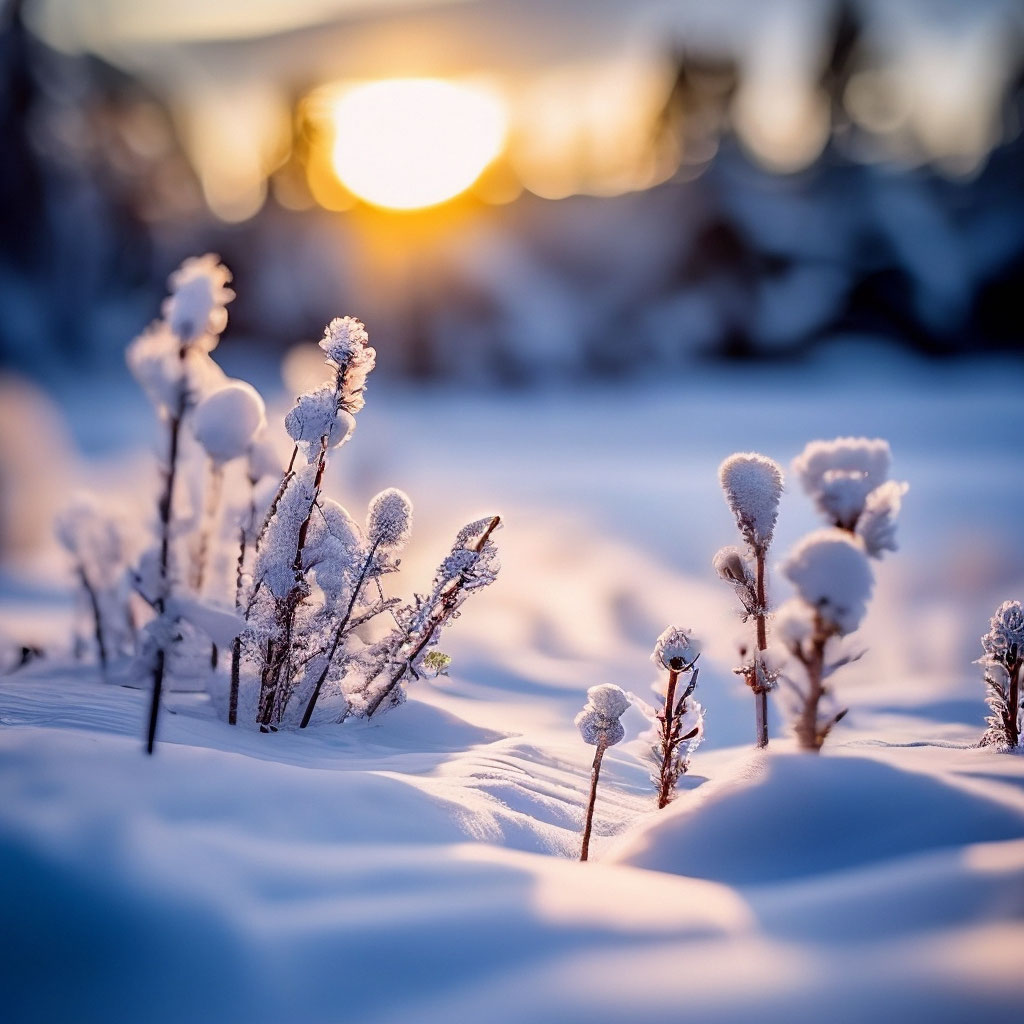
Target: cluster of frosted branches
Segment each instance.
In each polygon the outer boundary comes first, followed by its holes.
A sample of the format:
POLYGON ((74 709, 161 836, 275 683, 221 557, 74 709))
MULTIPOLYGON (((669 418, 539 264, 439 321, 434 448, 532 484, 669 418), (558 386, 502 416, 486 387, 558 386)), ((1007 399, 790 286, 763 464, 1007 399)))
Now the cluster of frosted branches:
POLYGON ((767 695, 775 685, 777 675, 770 670, 766 654, 768 648, 767 623, 769 610, 766 581, 766 559, 774 533, 784 481, 781 468, 774 460, 756 453, 736 453, 727 458, 719 469, 720 483, 745 545, 743 549, 731 546, 720 549, 712 562, 719 577, 732 586, 741 604, 743 619, 754 623, 754 642, 751 655, 745 645, 740 649, 741 663, 736 672, 743 677, 755 697, 755 733, 757 747, 766 747, 769 739, 768 726, 767 695))
POLYGON ((450 659, 436 648, 442 630, 458 616, 466 596, 493 581, 499 568, 493 536, 500 524, 495 516, 465 526, 439 568, 429 591, 406 602, 385 592, 385 578, 396 571, 412 527, 412 503, 400 490, 388 489, 372 500, 363 527, 323 491, 329 458, 351 438, 376 356, 362 323, 348 316, 332 320, 319 344, 325 360, 325 383, 299 396, 283 422, 292 447, 285 469, 266 419, 263 399, 247 382, 229 380, 210 357, 227 322, 230 273, 212 255, 186 261, 170 279, 171 293, 158 320, 128 347, 127 363, 162 422, 161 489, 151 543, 136 555, 130 575, 115 571, 127 563, 111 521, 85 505, 68 509, 59 529, 93 611, 93 639, 100 665, 129 648, 153 682, 146 748, 152 753, 162 692, 168 681, 204 685, 231 724, 248 723, 264 731, 356 716, 372 717, 401 702, 408 681, 445 670, 450 659), (121 578, 129 577, 145 623, 137 632, 121 578))
POLYGON ((1006 601, 996 611, 990 622, 989 630, 981 639, 983 655, 979 661, 985 668, 986 701, 990 711, 987 721, 987 729, 981 741, 983 746, 994 746, 1010 750, 1018 748, 1022 731, 1021 712, 1022 696, 1020 686, 1021 669, 1024 662, 1024 608, 1019 601, 1006 601))
POLYGON ((794 587, 797 595, 778 610, 774 629, 788 658, 783 675, 794 698, 794 730, 802 749, 819 751, 832 729, 847 713, 834 702, 831 678, 836 671, 860 657, 862 652, 844 649, 841 640, 858 630, 874 585, 870 558, 880 559, 886 550, 896 551, 895 529, 907 483, 887 480, 892 455, 887 441, 878 439, 844 437, 829 441, 812 441, 794 462, 793 470, 829 525, 801 539, 785 561, 783 571, 794 587))

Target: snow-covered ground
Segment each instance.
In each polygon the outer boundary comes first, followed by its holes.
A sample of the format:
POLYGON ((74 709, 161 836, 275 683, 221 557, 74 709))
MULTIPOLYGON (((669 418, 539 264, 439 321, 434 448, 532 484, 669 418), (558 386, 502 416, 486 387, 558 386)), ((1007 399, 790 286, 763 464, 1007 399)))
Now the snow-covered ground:
MULTIPOLYGON (((417 500, 417 537, 402 571, 426 583, 454 528, 479 513, 502 512, 502 578, 468 605, 443 645, 455 657, 449 677, 417 684, 411 701, 378 724, 264 735, 223 725, 200 694, 171 693, 154 759, 140 752, 146 692, 100 682, 92 667, 43 661, 0 679, 0 987, 10 1021, 393 1022, 873 1021, 1013 1019, 1024 999, 1024 758, 976 749, 984 718, 977 639, 1000 600, 1024 596, 1019 365, 907 365, 878 348, 835 353, 814 367, 711 372, 647 387, 508 395, 372 390, 355 439, 334 464, 330 492, 355 509, 380 487, 399 484, 417 500), (736 532, 717 485, 716 466, 731 450, 757 448, 787 464, 810 437, 875 434, 892 441, 895 477, 911 482, 900 527, 901 551, 877 566, 876 594, 861 634, 869 653, 835 680, 851 710, 818 758, 796 753, 776 713, 770 752, 752 751, 753 701, 731 670, 739 627, 732 594, 710 572, 711 555, 736 532), (590 864, 576 863, 591 754, 571 725, 587 687, 606 680, 645 696, 656 674, 648 659, 655 638, 669 622, 693 627, 705 645, 698 695, 707 708, 707 736, 673 806, 657 813, 637 737, 644 719, 628 711, 626 740, 606 755, 590 864)), ((64 641, 68 616, 61 581, 21 574, 7 574, 0 595, 4 632, 42 641, 64 641)), ((151 500, 144 462, 97 436, 96 407, 71 405, 72 431, 101 451, 79 473, 128 502, 151 500)), ((817 521, 795 485, 784 496, 773 561, 817 521)), ((126 405, 135 444, 149 436, 126 405)))

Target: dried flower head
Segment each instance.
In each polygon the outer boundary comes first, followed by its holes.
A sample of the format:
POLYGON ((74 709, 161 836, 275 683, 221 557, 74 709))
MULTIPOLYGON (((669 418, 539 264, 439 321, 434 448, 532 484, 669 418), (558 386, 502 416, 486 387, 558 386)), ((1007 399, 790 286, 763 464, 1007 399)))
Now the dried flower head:
POLYGON ((579 729, 584 742, 597 746, 611 746, 621 741, 625 734, 624 729, 619 720, 630 705, 630 699, 621 688, 613 684, 602 684, 588 689, 588 701, 574 719, 574 723, 579 729))
POLYGON ((818 612, 824 621, 841 635, 856 631, 863 617, 873 584, 871 567, 861 546, 848 532, 829 527, 812 533, 800 541, 790 554, 782 569, 794 585, 803 601, 818 612))
POLYGON ((691 632, 682 628, 669 626, 657 639, 651 658, 652 663, 669 670, 680 671, 692 665, 699 654, 699 648, 693 639, 691 632))
POLYGON ((887 480, 891 461, 891 452, 888 442, 882 439, 842 437, 829 441, 811 441, 794 461, 793 468, 806 492, 811 496, 822 515, 833 525, 852 531, 863 510, 869 494, 887 480))
POLYGON ((366 531, 368 543, 380 550, 398 549, 406 543, 411 532, 413 508, 411 500, 405 493, 396 488, 390 488, 381 492, 372 499, 368 510, 366 531))
POLYGON ((234 299, 235 293, 227 286, 233 276, 214 253, 186 259, 169 278, 171 294, 164 304, 164 315, 170 328, 183 345, 195 344, 208 352, 216 347, 218 337, 227 324, 227 304, 234 299))
POLYGON ((1019 601, 1005 601, 998 609, 990 621, 989 631, 982 637, 981 642, 986 658, 1008 667, 1013 665, 1024 658, 1024 609, 1019 601))
POLYGON ((749 545, 756 550, 765 550, 770 544, 777 519, 779 502, 783 486, 782 468, 773 460, 757 453, 737 453, 728 457, 720 466, 719 479, 729 505, 736 519, 739 530, 749 545))

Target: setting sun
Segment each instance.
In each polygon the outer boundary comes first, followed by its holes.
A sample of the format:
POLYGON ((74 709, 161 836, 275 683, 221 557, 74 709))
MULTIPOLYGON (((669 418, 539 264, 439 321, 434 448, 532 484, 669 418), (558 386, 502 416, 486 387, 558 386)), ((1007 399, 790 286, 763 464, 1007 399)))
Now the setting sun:
POLYGON ((435 79, 393 79, 352 86, 340 92, 331 107, 334 141, 331 158, 334 170, 344 186, 361 199, 378 206, 406 210, 431 206, 452 198, 469 188, 502 149, 506 128, 506 114, 500 99, 482 88, 435 79))

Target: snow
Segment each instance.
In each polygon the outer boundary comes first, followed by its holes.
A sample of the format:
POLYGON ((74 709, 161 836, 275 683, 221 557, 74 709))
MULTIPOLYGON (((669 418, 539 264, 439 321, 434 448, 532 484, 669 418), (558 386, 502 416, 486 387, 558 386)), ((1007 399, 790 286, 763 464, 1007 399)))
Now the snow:
POLYGON ((728 457, 719 468, 719 479, 729 505, 736 519, 738 527, 745 540, 754 548, 765 549, 770 544, 776 523, 783 482, 781 467, 773 460, 757 453, 737 453, 728 457))
POLYGON ((788 556, 782 569, 805 603, 818 611, 827 624, 834 626, 841 634, 855 632, 864 616, 873 585, 873 576, 866 556, 858 543, 846 532, 836 528, 826 528, 812 533, 801 540, 788 556))
POLYGON ((233 276, 215 254, 207 254, 201 257, 188 258, 169 278, 171 294, 164 304, 163 312, 170 330, 183 345, 196 345, 207 353, 215 347, 227 323, 226 305, 235 298, 234 293, 227 285, 233 276))
POLYGON ((245 455, 254 438, 265 425, 265 411, 263 399, 252 386, 243 381, 232 381, 224 387, 209 394, 196 406, 191 422, 196 437, 210 458, 219 464, 245 455))
MULTIPOLYGON (((128 676, 104 685, 95 667, 53 655, 0 678, 0 984, 10 1020, 98 1022, 446 1022, 724 1022, 1014 1019, 1024 994, 1019 951, 1024 940, 1024 758, 977 747, 986 715, 977 646, 994 607, 1024 591, 1019 525, 1024 479, 1005 473, 1024 423, 1015 380, 995 368, 894 366, 870 368, 876 401, 863 403, 865 376, 790 369, 691 381, 682 417, 678 387, 506 396, 400 391, 378 397, 362 412, 360 434, 329 467, 324 488, 354 510, 393 479, 417 495, 417 543, 403 556, 402 577, 429 583, 457 521, 500 506, 502 577, 468 606, 444 643, 453 660, 446 677, 413 680, 408 701, 383 718, 267 735, 226 726, 204 694, 171 693, 152 760, 140 753, 149 693, 128 676), (868 655, 843 669, 843 700, 852 707, 818 756, 797 754, 771 702, 772 747, 752 751, 750 692, 732 671, 743 626, 709 559, 732 524, 714 473, 724 456, 753 442, 785 463, 809 438, 859 432, 887 435, 917 498, 904 509, 900 556, 875 565, 875 596, 858 632, 868 655), (640 693, 664 674, 648 657, 667 620, 691 623, 702 639, 698 698, 706 710, 704 740, 667 811, 653 810, 647 718, 635 703, 620 718, 626 738, 604 756, 590 863, 576 863, 593 753, 571 724, 587 689, 603 678, 640 693), (721 412, 742 406, 749 423, 721 412)), ((54 568, 43 582, 0 576, 0 614, 5 635, 50 643, 66 635, 67 603, 54 568)), ((93 488, 128 500, 148 477, 120 453, 116 464, 88 463, 93 488)), ((815 512, 802 494, 782 495, 775 544, 789 545, 815 525, 815 512)), ((775 600, 790 594, 785 577, 770 565, 775 600)), ((95 392, 76 413, 94 418, 95 392)))
POLYGON ((666 669, 680 669, 691 664, 696 659, 700 649, 689 632, 682 628, 670 626, 658 637, 650 660, 655 664, 666 669), (678 664, 673 666, 675 660, 678 664))

